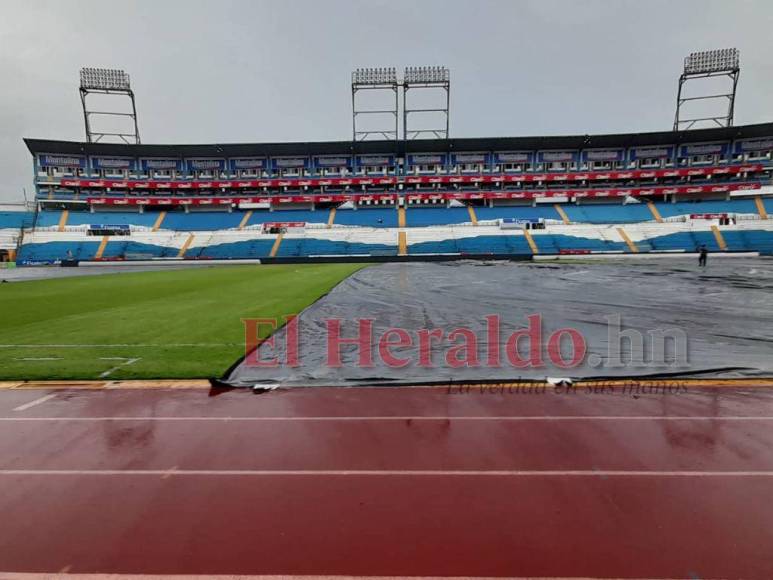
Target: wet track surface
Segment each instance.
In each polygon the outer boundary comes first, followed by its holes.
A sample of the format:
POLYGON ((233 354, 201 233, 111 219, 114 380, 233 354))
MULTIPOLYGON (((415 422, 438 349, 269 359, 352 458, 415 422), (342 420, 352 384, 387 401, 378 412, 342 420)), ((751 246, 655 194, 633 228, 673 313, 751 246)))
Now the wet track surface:
POLYGON ((696 260, 676 259, 606 263, 528 264, 502 262, 396 263, 373 266, 357 272, 301 314, 296 344, 286 328, 275 333, 275 345, 264 344, 258 351, 263 367, 252 361, 246 360, 224 379, 233 386, 252 386, 266 381, 289 386, 304 385, 409 384, 433 381, 544 379, 548 377, 620 377, 668 375, 732 377, 773 375, 773 260, 754 258, 710 260, 708 268, 699 268, 696 260), (528 350, 529 340, 519 342, 521 361, 511 361, 508 337, 529 327, 531 317, 538 317, 540 334, 536 349, 528 350), (563 362, 571 363, 575 349, 566 340, 559 341, 561 357, 550 355, 550 341, 562 329, 570 329, 585 342, 585 357, 577 364, 562 366, 563 362), (364 337, 367 350, 351 344, 331 347, 330 321, 340 321, 340 338, 364 337), (476 356, 460 351, 461 367, 448 362, 454 346, 471 344, 476 356), (641 341, 640 360, 631 355, 636 340, 630 340, 631 332, 641 341), (381 340, 391 340, 390 359, 382 355, 381 340), (299 354, 297 366, 288 365, 293 343, 299 354), (362 321, 373 320, 370 336, 359 329, 362 321), (330 353, 341 352, 340 367, 330 363, 330 353), (500 330, 492 339, 490 317, 495 317, 500 330), (421 332, 432 331, 440 334, 422 343, 421 332), (405 344, 393 345, 402 339, 390 328, 405 331, 405 344), (264 366, 276 356, 277 368, 264 366), (372 355, 363 363, 363 349, 372 355), (665 337, 660 347, 657 336, 665 337))
POLYGON ((668 395, 649 392, 523 391, 352 388, 348 389, 291 389, 256 395, 240 389, 209 396, 205 390, 113 390, 91 391, 0 389, 0 571, 81 573, 427 575, 653 578, 773 578, 773 389, 691 389, 668 395))

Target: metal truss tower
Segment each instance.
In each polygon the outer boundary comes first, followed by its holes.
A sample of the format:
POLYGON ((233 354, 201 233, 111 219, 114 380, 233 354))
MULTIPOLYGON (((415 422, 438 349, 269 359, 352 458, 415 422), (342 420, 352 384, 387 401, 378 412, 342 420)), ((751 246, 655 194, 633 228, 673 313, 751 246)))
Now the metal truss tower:
POLYGON ((398 141, 398 134, 399 114, 398 110, 399 96, 399 84, 397 79, 396 68, 364 68, 356 69, 352 74, 351 88, 352 92, 353 130, 353 141, 362 141, 374 138, 381 138, 398 141), (358 94, 362 91, 393 92, 394 106, 384 109, 360 109, 358 103, 358 94), (362 122, 358 123, 358 118, 363 115, 379 116, 383 119, 387 115, 392 115, 394 123, 390 120, 379 123, 379 127, 372 129, 362 128, 362 122))
POLYGON ((438 139, 449 139, 450 105, 450 71, 445 67, 433 66, 431 67, 407 67, 404 72, 403 87, 403 137, 406 141, 426 135, 433 136, 438 139), (408 91, 422 90, 428 89, 437 93, 438 89, 444 91, 435 107, 423 108, 414 108, 409 105, 408 91), (434 113, 443 115, 444 124, 414 129, 410 123, 410 114, 434 113))
POLYGON ((402 139, 407 141, 424 136, 433 136, 439 139, 449 138, 450 104, 450 71, 445 67, 435 66, 407 67, 402 80, 398 79, 395 67, 379 68, 359 68, 352 73, 352 136, 354 142, 368 140, 374 138, 398 141, 400 137, 400 95, 402 91, 402 139), (391 92, 394 98, 392 107, 375 109, 360 108, 361 104, 357 98, 362 90, 391 92), (415 106, 409 102, 409 91, 415 93, 420 90, 434 90, 434 100, 438 101, 437 105, 429 107, 415 106), (442 122, 433 126, 414 128, 412 124, 412 116, 432 113, 442 115, 442 122), (362 128, 362 115, 388 115, 392 117, 375 128, 362 128), (437 90, 444 91, 437 100, 437 90))
POLYGON ((104 138, 116 138, 128 144, 140 144, 140 139, 134 94, 131 88, 129 75, 122 70, 97 68, 81 68, 80 73, 80 95, 83 109, 86 137, 89 143, 99 142, 104 138), (102 94, 131 100, 131 112, 89 110, 87 103, 87 97, 93 94, 102 94), (93 116, 100 117, 127 117, 131 119, 133 126, 133 132, 107 132, 95 130, 92 121, 93 116))
POLYGON ((739 53, 738 49, 733 48, 696 52, 692 53, 684 59, 684 69, 679 79, 675 118, 673 127, 673 131, 687 130, 701 123, 713 126, 728 127, 733 125, 734 108, 737 86, 740 74, 739 53), (728 77, 731 87, 726 92, 715 94, 701 94, 697 96, 683 97, 683 87, 689 81, 712 78, 714 77, 728 77), (697 101, 718 100, 727 100, 727 107, 722 114, 718 112, 712 116, 694 117, 685 118, 682 109, 685 104, 697 101))

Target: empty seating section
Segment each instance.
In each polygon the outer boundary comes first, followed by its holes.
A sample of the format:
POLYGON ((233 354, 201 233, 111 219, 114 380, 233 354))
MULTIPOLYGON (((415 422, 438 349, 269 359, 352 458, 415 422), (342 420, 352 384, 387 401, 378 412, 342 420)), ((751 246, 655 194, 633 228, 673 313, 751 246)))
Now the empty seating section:
POLYGON ((0 212, 0 229, 19 229, 24 225, 25 221, 29 222, 32 218, 32 214, 28 212, 18 212, 10 211, 8 212, 0 212))
POLYGON ((571 222, 601 224, 634 223, 654 220, 653 216, 646 203, 636 204, 591 204, 583 205, 565 204, 561 206, 571 222))
POLYGON ((122 259, 161 258, 172 258, 178 256, 179 248, 172 246, 164 246, 134 241, 130 240, 126 241, 120 238, 111 238, 105 248, 102 257, 104 259, 122 259))
POLYGON ((439 207, 409 207, 406 216, 406 225, 409 227, 417 227, 442 225, 459 224, 471 222, 470 214, 466 207, 457 207, 453 208, 439 207))
POLYGON ((754 199, 735 199, 727 201, 699 201, 693 202, 659 203, 655 205, 663 218, 693 214, 716 213, 731 213, 758 214, 754 199))
POLYGON ((17 256, 17 261, 22 262, 28 261, 43 262, 52 262, 70 257, 75 259, 84 260, 89 260, 94 258, 99 246, 99 241, 93 241, 74 242, 63 242, 27 243, 22 245, 17 256))
POLYGON ((531 255, 531 250, 523 234, 519 232, 472 236, 453 236, 454 232, 448 231, 446 239, 427 239, 429 236, 417 236, 412 233, 409 234, 408 255, 429 254, 477 254, 486 255, 497 254, 501 255, 512 254, 520 254, 531 255))
MULTIPOLYGON (((758 251, 762 254, 770 255, 773 254, 773 232, 769 231, 755 230, 750 230, 742 232, 741 241, 746 246, 741 249, 758 251)), ((731 232, 722 232, 726 240, 728 240, 728 234, 731 232)), ((733 239, 734 244, 738 242, 733 239)))
MULTIPOLYGON (((189 213, 179 212, 169 212, 165 217, 160 227, 163 229, 179 231, 211 231, 229 229, 238 227, 243 216, 242 212, 193 212, 189 213)), ((150 225, 154 225, 152 221, 150 225)))
POLYGON ((329 255, 397 255, 397 247, 380 244, 361 243, 338 240, 323 239, 311 237, 284 239, 280 246, 277 257, 295 257, 329 255))
POLYGON ((561 220, 560 216, 552 204, 551 205, 531 207, 533 206, 512 206, 478 207, 474 208, 478 221, 493 220, 503 218, 528 219, 537 219, 542 218, 556 220, 561 220))
MULTIPOLYGON (((630 204, 575 204, 567 203, 560 206, 572 223, 607 224, 639 223, 655 220, 646 203, 630 204)), ((177 212, 169 211, 161 224, 161 229, 179 231, 212 231, 237 229, 247 213, 243 211, 223 212, 177 212)), ((727 201, 656 203, 656 207, 663 219, 699 213, 736 213, 758 215, 754 199, 735 199, 727 201)), ((417 207, 409 206, 406 213, 406 227, 444 226, 471 223, 471 218, 467 207, 417 207)), ((128 225, 153 227, 159 216, 159 212, 95 212, 69 211, 67 226, 95 224, 128 225)), ((398 213, 394 207, 383 208, 337 209, 334 225, 386 228, 398 228, 398 213)), ((502 206, 473 208, 479 222, 507 218, 531 220, 540 218, 561 221, 561 216, 551 204, 542 206, 502 206)), ((254 210, 245 227, 256 226, 266 222, 304 222, 310 224, 327 224, 330 213, 328 209, 314 210, 254 210)), ((0 227, 21 227, 23 220, 32 216, 21 212, 2 212, 0 216, 0 227)), ((61 211, 40 211, 37 220, 36 227, 54 227, 60 223, 61 211)), ((773 199, 763 199, 769 213, 773 215, 773 199)))
MULTIPOLYGON (((36 216, 36 229, 24 233, 24 242, 16 257, 21 262, 51 262, 70 257, 82 260, 95 259, 103 237, 89 235, 77 226, 102 224, 140 226, 128 236, 111 236, 100 251, 101 259, 178 258, 184 246, 186 259, 261 259, 270 257, 275 246, 277 258, 299 258, 313 256, 393 256, 398 254, 398 211, 393 207, 351 209, 338 208, 331 228, 326 228, 331 210, 264 210, 221 212, 208 211, 184 213, 169 210, 161 221, 159 212, 106 211, 102 212, 70 211, 64 223, 62 210, 42 211, 37 214, 7 211, 0 212, 0 230, 16 234, 0 241, 3 247, 15 247, 22 227, 29 227, 36 216), (278 236, 261 232, 260 225, 267 222, 303 222, 319 226, 285 232, 280 243, 275 244, 278 236), (61 231, 56 226, 63 223, 68 227, 61 231)), ((531 237, 539 254, 557 254, 563 251, 632 252, 619 231, 621 227, 639 252, 692 252, 704 244, 712 251, 756 251, 773 255, 773 220, 758 220, 758 207, 753 197, 718 201, 656 203, 657 210, 665 219, 693 214, 736 213, 753 217, 713 229, 714 222, 699 220, 656 222, 647 204, 560 204, 572 223, 565 225, 554 205, 474 207, 479 226, 473 226, 468 207, 408 207, 406 213, 407 255, 438 254, 475 255, 531 255, 533 250, 521 229, 503 230, 490 222, 504 218, 531 220, 542 218, 552 220, 545 229, 530 230, 531 237)), ((773 216, 773 198, 762 198, 766 208, 773 216)))
MULTIPOLYGON (((154 212, 145 213, 133 212, 94 212, 96 213, 70 211, 68 216, 67 223, 68 226, 88 225, 128 225, 152 227, 158 215, 154 212)), ((58 219, 57 222, 53 225, 58 225, 58 219)))
POLYGON ((61 217, 62 211, 47 211, 49 210, 39 212, 36 222, 36 227, 50 227, 58 225, 61 217))
POLYGON ((534 240, 541 252, 548 253, 569 250, 585 250, 597 252, 618 252, 627 250, 627 245, 621 241, 611 241, 606 239, 575 236, 570 236, 562 234, 547 234, 545 235, 535 235, 534 240))
POLYGON ((275 240, 274 236, 269 238, 265 238, 219 244, 196 248, 192 248, 186 255, 190 257, 198 257, 204 259, 256 259, 268 257, 275 240))
MULTIPOLYGON (((341 225, 392 228, 398 227, 398 211, 394 208, 376 208, 372 209, 364 208, 360 208, 356 210, 350 209, 339 209, 336 214, 335 219, 335 224, 341 225)), ((410 216, 411 210, 409 210, 407 220, 410 221, 410 216)))
MULTIPOLYGON (((314 210, 280 210, 268 211, 266 210, 254 211, 246 225, 253 226, 268 222, 300 222, 326 224, 329 216, 329 210, 324 209, 314 210)), ((233 215, 238 216, 234 228, 238 226, 244 214, 235 212, 233 215)))

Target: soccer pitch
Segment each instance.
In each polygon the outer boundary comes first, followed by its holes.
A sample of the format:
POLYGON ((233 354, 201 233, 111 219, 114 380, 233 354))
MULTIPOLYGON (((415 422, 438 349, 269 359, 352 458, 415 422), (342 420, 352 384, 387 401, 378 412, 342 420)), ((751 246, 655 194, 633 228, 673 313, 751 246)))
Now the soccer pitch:
MULTIPOLYGON (((299 313, 349 275, 361 268, 362 264, 306 264, 300 265, 223 266, 166 271, 109 274, 0 284, 0 380, 198 378, 219 376, 244 354, 244 318, 276 318, 281 325, 283 316, 299 313)), ((263 328, 260 336, 268 335, 269 329, 263 328)))

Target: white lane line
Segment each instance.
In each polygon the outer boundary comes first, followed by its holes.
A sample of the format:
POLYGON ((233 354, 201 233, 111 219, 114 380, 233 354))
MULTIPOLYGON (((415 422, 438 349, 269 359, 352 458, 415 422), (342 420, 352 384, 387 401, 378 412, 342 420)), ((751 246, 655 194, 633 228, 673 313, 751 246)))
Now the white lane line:
POLYGON ((130 365, 142 359, 139 357, 136 358, 115 357, 103 358, 99 360, 105 360, 116 361, 120 360, 125 361, 113 367, 104 372, 99 375, 100 378, 105 378, 109 376, 114 372, 122 367, 130 365))
POLYGON ((51 393, 53 394, 46 395, 27 403, 18 406, 13 409, 14 412, 21 412, 46 402, 56 397, 58 393, 51 393))
POLYGON ((316 470, 196 470, 174 469, 122 470, 40 469, 1 469, 0 475, 15 476, 159 476, 167 478, 190 476, 420 476, 447 476, 478 477, 482 476, 523 477, 670 477, 674 478, 689 477, 732 477, 736 478, 753 477, 773 478, 773 471, 730 471, 624 470, 328 470, 324 469, 316 470))
POLYGON ((20 358, 16 358, 13 360, 28 361, 51 361, 64 360, 60 357, 22 357, 20 358))
POLYGON ((9 421, 74 422, 129 421, 161 421, 178 422, 182 421, 203 422, 345 422, 372 421, 399 422, 412 421, 497 421, 526 422, 557 421, 722 421, 734 422, 747 421, 773 421, 773 416, 570 416, 403 416, 269 416, 265 417, 213 416, 99 416, 97 417, 0 417, 0 422, 9 421))

